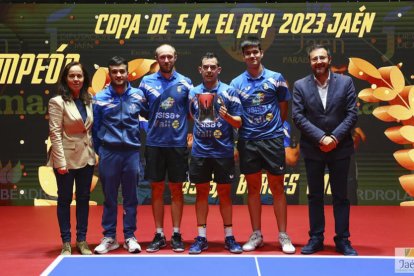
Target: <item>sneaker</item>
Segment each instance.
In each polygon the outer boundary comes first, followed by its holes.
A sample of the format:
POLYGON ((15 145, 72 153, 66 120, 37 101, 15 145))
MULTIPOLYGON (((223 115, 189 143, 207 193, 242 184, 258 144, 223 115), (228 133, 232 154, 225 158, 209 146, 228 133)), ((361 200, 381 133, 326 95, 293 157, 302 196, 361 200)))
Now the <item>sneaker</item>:
POLYGON ((92 251, 90 250, 88 245, 86 241, 82 241, 78 242, 77 240, 76 245, 76 246, 79 251, 82 255, 92 255, 92 251))
POLYGON ((61 255, 71 255, 71 247, 70 242, 64 242, 62 245, 61 255))
POLYGON ((185 249, 184 244, 182 240, 181 234, 174 232, 171 238, 171 246, 173 251, 176 252, 183 252, 185 249))
POLYGON ((195 240, 193 244, 190 246, 189 250, 189 254, 199 254, 203 251, 208 249, 208 242, 206 238, 204 237, 197 236, 194 240, 195 240))
POLYGON ((104 254, 108 252, 109 251, 117 249, 119 246, 118 241, 117 243, 116 239, 109 237, 104 237, 101 241, 101 242, 94 250, 95 254, 104 254))
POLYGON ((126 239, 124 243, 123 247, 129 251, 127 252, 134 253, 140 253, 141 251, 141 247, 137 241, 138 240, 134 237, 132 237, 127 239, 126 239))
POLYGON ((164 235, 163 237, 160 233, 156 233, 153 239, 153 240, 148 246, 146 250, 147 252, 151 253, 156 252, 160 250, 160 248, 162 248, 166 247, 166 240, 164 235))
POLYGON ((263 236, 258 234, 254 232, 250 237, 248 241, 243 245, 243 250, 246 251, 252 251, 263 246, 264 245, 263 240, 263 236))
POLYGON ((279 242, 282 248, 282 251, 287 254, 291 254, 295 253, 296 250, 291 241, 289 236, 285 233, 279 233, 279 242))
POLYGON ((229 236, 225 238, 225 249, 227 249, 232 253, 239 254, 243 252, 243 250, 239 243, 236 242, 234 236, 229 236))

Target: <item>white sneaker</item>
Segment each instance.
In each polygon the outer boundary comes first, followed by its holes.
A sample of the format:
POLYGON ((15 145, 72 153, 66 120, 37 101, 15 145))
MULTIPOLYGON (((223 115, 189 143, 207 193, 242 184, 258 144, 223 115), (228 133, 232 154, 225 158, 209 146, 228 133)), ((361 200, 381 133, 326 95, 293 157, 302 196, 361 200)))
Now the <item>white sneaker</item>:
POLYGON ((141 252, 141 247, 137 241, 135 237, 131 237, 131 238, 126 239, 123 246, 126 249, 131 253, 137 253, 141 252))
POLYGON ((294 246, 293 246, 289 236, 288 237, 287 233, 279 233, 279 242, 282 248, 282 251, 287 254, 291 254, 295 253, 296 250, 294 246))
POLYGON ((101 242, 94 250, 95 253, 98 254, 104 254, 108 252, 109 251, 117 249, 119 246, 118 241, 117 243, 116 239, 108 237, 104 237, 101 241, 101 242))
POLYGON ((259 247, 261 247, 264 245, 263 240, 263 236, 258 234, 254 232, 250 237, 248 241, 243 245, 243 250, 246 251, 252 251, 259 247))

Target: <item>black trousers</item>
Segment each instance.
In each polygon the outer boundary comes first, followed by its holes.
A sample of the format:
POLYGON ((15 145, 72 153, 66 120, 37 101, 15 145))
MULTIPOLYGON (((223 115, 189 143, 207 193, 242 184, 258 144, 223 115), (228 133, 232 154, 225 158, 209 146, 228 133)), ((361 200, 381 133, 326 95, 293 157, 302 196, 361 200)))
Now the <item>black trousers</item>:
POLYGON ((309 234, 311 238, 324 239, 325 222, 324 209, 324 180, 325 168, 328 167, 329 173, 329 178, 333 200, 333 207, 335 223, 335 232, 337 238, 347 238, 350 236, 349 227, 350 203, 347 196, 348 174, 350 162, 349 156, 348 158, 336 160, 319 160, 305 159, 305 164, 307 176, 309 191, 308 197, 310 229, 309 234))
POLYGON ((62 242, 71 242, 71 237, 70 210, 70 206, 73 196, 73 192, 74 180, 76 184, 76 230, 77 241, 85 241, 87 232, 89 211, 90 188, 94 170, 94 166, 88 165, 79 169, 70 169, 68 174, 60 175, 55 168, 54 171, 56 177, 58 189, 58 194, 57 215, 61 234, 62 242))

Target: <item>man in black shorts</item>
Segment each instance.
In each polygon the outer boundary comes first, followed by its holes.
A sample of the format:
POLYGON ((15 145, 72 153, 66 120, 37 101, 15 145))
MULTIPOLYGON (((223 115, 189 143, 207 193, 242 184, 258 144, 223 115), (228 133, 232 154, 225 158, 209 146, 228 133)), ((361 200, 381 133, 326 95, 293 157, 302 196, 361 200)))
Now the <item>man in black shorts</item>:
POLYGON ((188 93, 192 85, 189 79, 175 71, 174 67, 177 57, 176 50, 170 45, 164 44, 155 49, 155 56, 160 68, 158 72, 144 77, 141 82, 140 86, 149 104, 149 111, 148 130, 146 144, 146 175, 151 183, 152 193, 152 206, 156 229, 155 237, 146 250, 148 252, 155 252, 167 245, 163 227, 164 217, 164 204, 163 197, 165 186, 165 178, 167 173, 171 197, 171 210, 173 229, 171 244, 172 249, 176 252, 185 251, 181 236, 180 229, 183 207, 183 200, 182 183, 187 180, 188 162, 187 135, 188 93))
POLYGON ((240 169, 246 178, 248 190, 248 205, 253 232, 248 242, 242 246, 244 251, 251 251, 263 245, 263 237, 261 231, 261 203, 260 194, 262 183, 262 169, 267 171, 268 184, 273 196, 274 201, 273 205, 279 231, 279 241, 284 253, 294 253, 295 249, 286 233, 287 221, 287 206, 284 188, 285 157, 283 123, 286 119, 288 110, 288 101, 291 97, 286 82, 281 74, 267 69, 261 63, 264 54, 259 41, 255 36, 242 41, 241 46, 244 60, 247 66, 247 70, 233 80, 230 85, 237 89, 243 108, 243 125, 240 129, 239 134, 238 147, 240 159, 240 169))
POLYGON ((221 70, 217 56, 213 53, 206 53, 201 60, 199 71, 203 79, 203 83, 193 88, 189 93, 192 100, 191 108, 195 118, 193 134, 193 142, 190 165, 190 181, 196 185, 197 194, 195 203, 198 228, 198 235, 189 250, 189 254, 198 254, 207 249, 208 245, 206 235, 206 229, 208 210, 208 199, 212 174, 214 174, 214 180, 217 184, 217 189, 220 205, 220 211, 223 219, 225 239, 225 248, 232 253, 242 253, 242 248, 235 240, 232 229, 232 216, 231 185, 234 180, 234 146, 233 127, 237 128, 241 127, 241 117, 242 111, 240 101, 235 90, 226 84, 219 81, 218 76, 221 70), (202 119, 203 110, 217 110, 217 113, 213 111, 213 119, 202 119))

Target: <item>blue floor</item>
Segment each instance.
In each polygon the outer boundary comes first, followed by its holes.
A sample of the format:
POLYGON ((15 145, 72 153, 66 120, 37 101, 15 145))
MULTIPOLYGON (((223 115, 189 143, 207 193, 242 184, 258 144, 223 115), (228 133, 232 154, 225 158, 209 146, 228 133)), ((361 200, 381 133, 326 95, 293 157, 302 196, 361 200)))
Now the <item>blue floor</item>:
POLYGON ((161 276, 166 275, 171 276, 175 275, 186 276, 218 276, 223 275, 230 276, 255 275, 259 276, 290 275, 314 275, 321 276, 325 275, 338 276, 344 275, 348 276, 367 275, 402 275, 395 273, 395 259, 387 257, 333 257, 285 256, 254 256, 250 255, 230 256, 226 255, 220 256, 215 255, 197 256, 182 255, 178 256, 162 255, 155 256, 141 255, 123 255, 111 256, 78 256, 60 257, 41 275, 140 275, 147 276, 154 275, 161 276))

